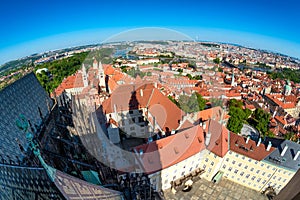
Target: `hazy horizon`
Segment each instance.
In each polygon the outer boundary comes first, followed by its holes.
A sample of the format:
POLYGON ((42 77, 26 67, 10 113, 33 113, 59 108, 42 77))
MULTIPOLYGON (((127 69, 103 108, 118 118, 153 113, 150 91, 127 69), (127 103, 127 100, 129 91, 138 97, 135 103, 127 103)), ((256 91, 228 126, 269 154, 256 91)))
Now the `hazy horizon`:
POLYGON ((267 50, 287 55, 293 57, 300 58, 300 23, 298 13, 299 2, 295 0, 278 1, 256 0, 250 2, 224 1, 216 1, 212 2, 206 1, 162 1, 154 0, 149 3, 116 1, 112 3, 93 0, 81 1, 60 1, 54 0, 50 2, 46 1, 42 3, 35 0, 25 1, 13 0, 2 2, 0 15, 2 28, 0 34, 0 64, 36 53, 41 53, 46 51, 96 43, 100 43, 110 37, 124 31, 144 27, 159 27, 165 29, 172 29, 199 40, 217 42, 232 43, 248 47, 267 50))

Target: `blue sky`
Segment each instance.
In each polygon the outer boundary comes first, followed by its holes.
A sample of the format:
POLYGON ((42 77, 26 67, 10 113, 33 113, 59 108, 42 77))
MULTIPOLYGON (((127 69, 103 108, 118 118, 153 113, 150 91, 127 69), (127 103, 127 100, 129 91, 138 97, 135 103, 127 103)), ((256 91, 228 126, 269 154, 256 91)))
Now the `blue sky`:
POLYGON ((269 0, 211 1, 192 1, 188 0, 182 1, 160 1, 156 0, 148 1, 105 1, 87 0, 83 1, 51 0, 27 1, 6 0, 1 2, 0 11, 1 22, 0 41, 0 64, 10 60, 28 55, 45 51, 95 42, 99 43, 112 35, 130 29, 144 27, 157 27, 170 28, 185 33, 193 38, 197 37, 201 40, 207 40, 225 42, 232 42, 248 46, 272 50, 300 58, 300 18, 298 12, 300 4, 298 0, 273 1, 269 0))

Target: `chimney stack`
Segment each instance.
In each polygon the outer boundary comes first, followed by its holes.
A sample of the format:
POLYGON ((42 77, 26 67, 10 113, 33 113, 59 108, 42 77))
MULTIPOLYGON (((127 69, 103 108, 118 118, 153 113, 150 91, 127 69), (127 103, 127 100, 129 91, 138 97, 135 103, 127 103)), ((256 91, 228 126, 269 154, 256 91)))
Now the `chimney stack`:
POLYGON ((206 122, 203 122, 203 130, 206 130, 206 122))
POLYGON ((272 146, 272 144, 270 140, 269 142, 266 150, 269 151, 270 151, 270 150, 272 146))
POLYGON ((208 146, 210 142, 211 136, 211 135, 210 131, 208 131, 205 138, 205 145, 208 146))
POLYGON ((143 150, 141 148, 139 151, 140 156, 141 155, 143 155, 143 150))
POLYGON ((261 143, 261 138, 260 137, 257 144, 257 148, 261 143))
POLYGON ((288 145, 286 144, 282 152, 281 151, 281 156, 284 156, 288 148, 288 145))
POLYGON ((249 140, 250 140, 250 136, 247 136, 246 144, 248 144, 249 140))
POLYGON ((143 97, 143 91, 144 90, 140 89, 140 96, 143 97))
POLYGON ((300 153, 299 149, 293 160, 297 160, 300 154, 300 153))

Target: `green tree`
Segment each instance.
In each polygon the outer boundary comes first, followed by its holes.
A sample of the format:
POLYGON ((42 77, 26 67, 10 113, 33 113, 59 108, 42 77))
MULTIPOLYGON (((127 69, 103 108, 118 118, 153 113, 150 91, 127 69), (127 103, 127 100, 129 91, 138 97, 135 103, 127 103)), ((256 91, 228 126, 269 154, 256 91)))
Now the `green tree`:
POLYGON ((244 123, 247 123, 248 118, 249 118, 252 113, 251 110, 247 109, 243 109, 243 104, 242 102, 235 99, 231 99, 228 104, 229 104, 229 113, 230 117, 228 121, 227 128, 233 132, 236 133, 240 133, 244 123))
POLYGON ((185 75, 191 80, 193 79, 192 75, 190 74, 185 75))
POLYGON ((235 99, 231 99, 228 104, 229 106, 229 108, 234 107, 242 108, 243 104, 243 102, 235 99))
POLYGON ((216 58, 212 61, 216 64, 220 64, 220 58, 216 58))
POLYGON ((228 121, 227 128, 231 131, 235 133, 240 133, 241 130, 243 126, 243 121, 239 119, 239 118, 235 116, 231 116, 228 121))
POLYGON ((199 93, 193 93, 196 94, 197 98, 198 106, 200 111, 205 109, 207 101, 207 100, 202 97, 199 93))
POLYGON ((254 126, 259 132, 265 136, 269 130, 268 126, 270 119, 271 115, 263 110, 261 109, 256 109, 253 114, 252 117, 252 118, 254 122, 252 125, 254 125, 254 126))

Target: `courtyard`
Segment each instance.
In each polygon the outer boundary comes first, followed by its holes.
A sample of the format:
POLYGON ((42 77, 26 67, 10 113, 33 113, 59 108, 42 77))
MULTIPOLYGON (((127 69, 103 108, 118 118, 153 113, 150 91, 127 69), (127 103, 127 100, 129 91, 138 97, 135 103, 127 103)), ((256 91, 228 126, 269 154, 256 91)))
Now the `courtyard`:
POLYGON ((164 196, 166 200, 223 200, 240 200, 238 199, 246 200, 244 199, 251 200, 267 200, 268 198, 257 191, 248 188, 240 185, 229 180, 224 177, 218 184, 208 181, 204 179, 201 179, 193 184, 192 189, 188 192, 179 191, 175 194, 172 193, 170 189, 164 192, 164 196))

